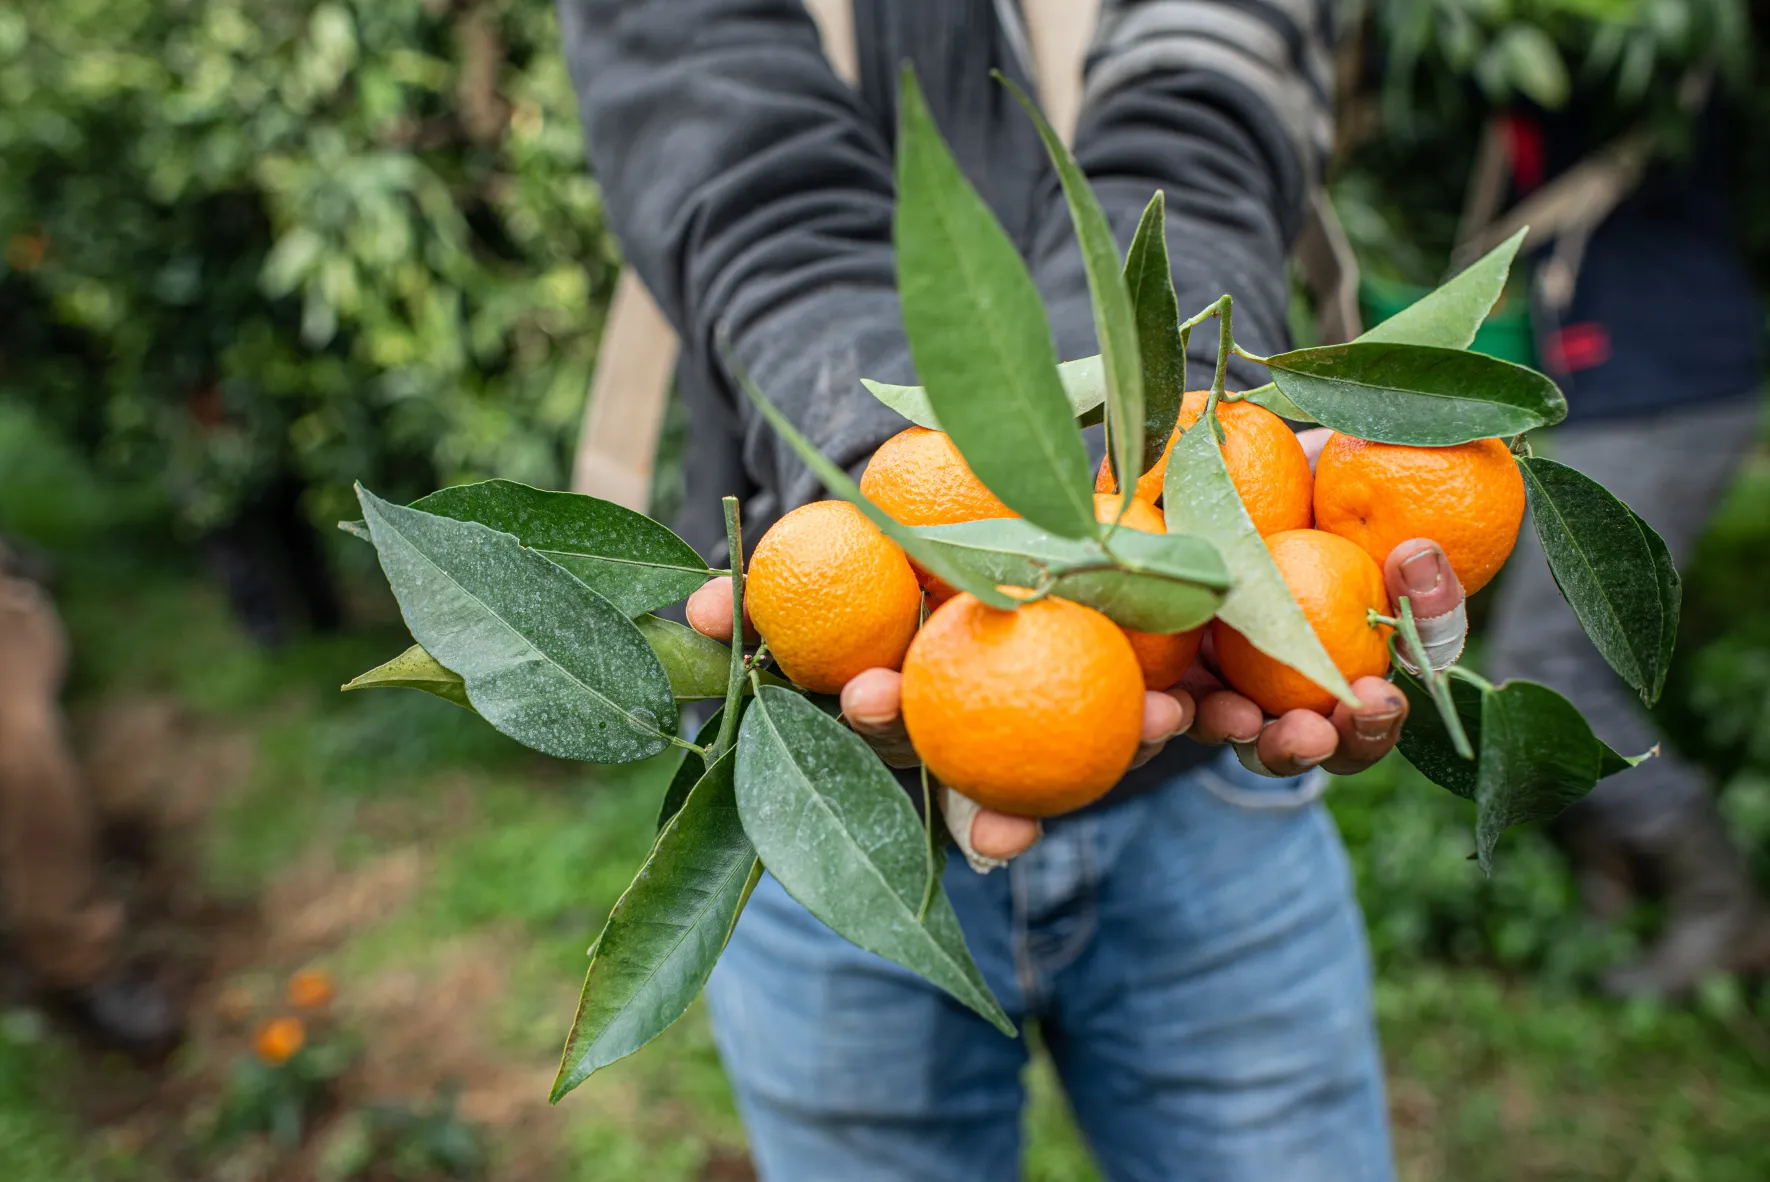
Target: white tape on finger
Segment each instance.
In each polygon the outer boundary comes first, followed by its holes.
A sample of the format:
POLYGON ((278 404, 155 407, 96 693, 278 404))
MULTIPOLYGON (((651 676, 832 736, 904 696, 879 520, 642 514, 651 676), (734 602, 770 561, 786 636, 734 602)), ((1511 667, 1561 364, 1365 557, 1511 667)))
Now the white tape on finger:
POLYGON ((1008 865, 1007 860, 980 855, 972 845, 971 836, 972 825, 982 806, 948 787, 941 786, 938 797, 948 830, 970 867, 979 874, 986 874, 993 870, 1008 865))
MULTIPOLYGON (((1416 619, 1415 624, 1427 658, 1435 671, 1443 669, 1455 662, 1464 650, 1468 628, 1466 608, 1462 601, 1452 611, 1430 618, 1416 619)), ((1411 673, 1418 675, 1420 671, 1416 666, 1407 645, 1398 643, 1396 647, 1400 663, 1411 673)))

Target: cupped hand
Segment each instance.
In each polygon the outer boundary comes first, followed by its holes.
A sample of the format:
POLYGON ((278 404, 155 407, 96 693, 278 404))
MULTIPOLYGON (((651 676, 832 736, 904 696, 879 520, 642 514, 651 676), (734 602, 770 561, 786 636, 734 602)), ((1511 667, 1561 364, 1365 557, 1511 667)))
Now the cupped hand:
MULTIPOLYGON (((1190 737, 1208 744, 1251 744, 1260 764, 1277 776, 1294 775, 1318 766, 1337 774, 1349 774, 1371 766, 1395 747, 1408 713, 1408 700, 1399 688, 1380 677, 1362 677, 1350 685, 1359 707, 1338 703, 1330 717, 1299 709, 1269 720, 1252 700, 1223 686, 1210 671, 1209 634, 1199 661, 1181 684, 1195 696, 1198 706, 1190 737)), ((1463 601, 1463 591, 1441 547, 1428 539, 1410 539, 1393 548, 1384 565, 1385 583, 1393 606, 1405 594, 1417 619, 1429 619, 1454 613, 1463 601)))
MULTIPOLYGON (((877 667, 862 672, 847 682, 839 696, 844 719, 891 767, 911 768, 919 762, 901 718, 901 673, 877 667)), ((971 850, 987 859, 1006 860, 1022 854, 1037 841, 1042 831, 1037 820, 979 807, 971 821, 969 839, 971 850)), ((1139 766, 1161 750, 1167 741, 1193 725, 1193 697, 1182 688, 1165 692, 1145 694, 1141 744, 1133 766, 1139 766)), ((729 644, 732 627, 730 578, 720 577, 706 583, 691 596, 686 606, 689 624, 703 634, 729 644)), ((755 640, 746 614, 746 640, 755 640)))

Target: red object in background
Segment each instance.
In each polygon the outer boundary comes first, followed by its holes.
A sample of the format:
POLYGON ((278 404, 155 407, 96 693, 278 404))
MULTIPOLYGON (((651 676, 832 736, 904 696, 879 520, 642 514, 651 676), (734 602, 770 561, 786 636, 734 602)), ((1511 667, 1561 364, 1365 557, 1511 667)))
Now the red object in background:
POLYGON ((1607 362, 1611 356, 1611 336, 1603 324, 1587 321, 1567 325, 1550 335, 1546 342, 1545 359, 1553 371, 1568 373, 1591 368, 1607 362))
POLYGON ((1535 121, 1526 116, 1515 113, 1509 113, 1502 117, 1507 150, 1510 159, 1514 186, 1519 194, 1529 193, 1542 185, 1545 178, 1545 150, 1542 129, 1535 121))

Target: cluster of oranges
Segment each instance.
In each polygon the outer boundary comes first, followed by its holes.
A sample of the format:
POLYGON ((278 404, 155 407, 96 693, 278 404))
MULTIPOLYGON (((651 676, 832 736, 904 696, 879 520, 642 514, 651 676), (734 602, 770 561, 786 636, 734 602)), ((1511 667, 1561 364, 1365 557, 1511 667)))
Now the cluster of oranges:
MULTIPOLYGON (((1143 692, 1175 686, 1194 662, 1209 627, 1221 678, 1273 715, 1297 708, 1328 713, 1335 698, 1301 674, 1261 651, 1220 620, 1177 635, 1125 631, 1094 609, 1052 595, 1010 611, 991 608, 921 569, 852 504, 823 500, 789 512, 766 533, 752 555, 745 592, 749 615, 787 676, 811 691, 833 693, 866 668, 902 669, 902 718, 917 751, 932 774, 989 808, 1036 817, 1068 812, 1099 797, 1125 773, 1139 746, 1143 692)), ((1224 463, 1257 531, 1320 641, 1347 681, 1387 671, 1387 628, 1371 619, 1390 610, 1381 563, 1396 544, 1419 536, 1439 542, 1467 593, 1496 575, 1515 543, 1525 507, 1524 483, 1504 444, 1496 438, 1443 448, 1388 445, 1335 434, 1312 469, 1297 437, 1279 416, 1249 401, 1220 403, 1224 463)), ((895 520, 914 527, 1015 516, 973 473, 946 434, 913 426, 880 446, 863 474, 860 491, 895 520)), ((1160 500, 1173 442, 1202 416, 1208 396, 1199 390, 1185 396, 1174 435, 1159 462, 1140 479, 1124 515, 1113 474, 1103 463, 1094 486, 1097 518, 1137 531, 1166 532, 1160 500)))

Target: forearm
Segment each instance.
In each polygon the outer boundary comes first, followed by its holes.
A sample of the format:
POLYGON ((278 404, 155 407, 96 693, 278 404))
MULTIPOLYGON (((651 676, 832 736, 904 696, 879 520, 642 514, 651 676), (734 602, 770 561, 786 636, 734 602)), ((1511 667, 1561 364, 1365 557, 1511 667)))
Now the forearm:
MULTIPOLYGON (((1076 138, 1075 155, 1092 182, 1122 245, 1128 245, 1143 209, 1157 188, 1166 194, 1167 238, 1181 313, 1188 316, 1227 292, 1234 297, 1236 336, 1250 348, 1267 353, 1284 347, 1289 290, 1285 263, 1311 187, 1319 172, 1329 126, 1326 70, 1328 35, 1325 6, 1231 5, 1205 0, 1149 0, 1143 3, 1109 2, 1089 62, 1085 101, 1076 138), (1314 18, 1307 26, 1295 23, 1297 12, 1314 18)), ((1094 351, 1084 276, 1060 196, 1054 191, 1033 257, 1066 358, 1094 351)), ((1238 360, 1231 364, 1232 383, 1245 388, 1265 381, 1261 368, 1238 360)), ((1216 333, 1195 333, 1190 356, 1202 368, 1214 357, 1216 333)))
MULTIPOLYGON (((890 233, 893 186, 889 149, 822 56, 814 26, 797 0, 649 0, 560 0, 562 32, 610 222, 627 255, 680 335, 687 355, 732 388, 718 357, 723 343, 768 396, 829 456, 850 466, 902 424, 863 391, 858 376, 908 382, 910 371, 895 292, 890 233)), ((816 495, 815 479, 739 399, 746 465, 757 482, 789 506, 816 495)))

